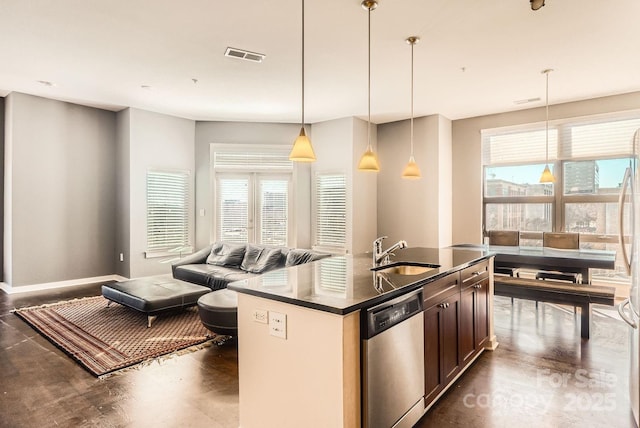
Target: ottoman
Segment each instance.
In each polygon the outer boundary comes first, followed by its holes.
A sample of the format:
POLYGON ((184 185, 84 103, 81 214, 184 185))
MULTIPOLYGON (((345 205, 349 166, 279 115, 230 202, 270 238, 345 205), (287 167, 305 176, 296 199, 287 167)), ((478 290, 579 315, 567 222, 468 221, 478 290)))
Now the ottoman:
POLYGON ((237 336, 238 327, 237 326, 237 296, 236 292, 225 288, 208 293, 200 297, 197 302, 199 315, 201 320, 205 327, 216 334, 228 336, 237 336))
POLYGON ((180 309, 196 305, 199 298, 205 294, 211 292, 210 288, 175 279, 169 275, 161 275, 163 276, 146 277, 104 285, 102 287, 102 295, 109 300, 108 305, 115 302, 147 314, 147 327, 150 328, 158 313, 174 309, 180 309))

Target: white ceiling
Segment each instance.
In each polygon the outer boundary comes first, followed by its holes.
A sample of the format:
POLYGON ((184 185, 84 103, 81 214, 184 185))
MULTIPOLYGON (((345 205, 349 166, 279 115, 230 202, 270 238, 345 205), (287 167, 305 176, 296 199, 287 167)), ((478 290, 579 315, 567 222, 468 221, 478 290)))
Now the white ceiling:
MULTIPOLYGON (((105 108, 116 111, 128 106, 197 120, 300 122, 301 100, 301 0, 250 1, 246 0, 0 0, 0 96, 15 91, 105 108), (227 46, 267 54, 263 63, 252 63, 223 56, 227 46), (53 81, 54 86, 45 86, 37 81, 53 81)), ((551 68, 549 96, 552 104, 640 90, 640 0, 547 0, 544 8, 532 12, 528 0, 381 0, 372 15, 371 114, 376 124, 407 118, 410 114, 411 49, 404 39, 415 34, 422 40, 415 48, 415 117, 439 113, 453 120, 544 105, 545 81, 542 69, 551 68), (540 97, 539 101, 517 106, 513 101, 540 97)), ((306 62, 306 122, 311 123, 348 116, 367 117, 367 11, 361 8, 359 0, 305 0, 306 62)))

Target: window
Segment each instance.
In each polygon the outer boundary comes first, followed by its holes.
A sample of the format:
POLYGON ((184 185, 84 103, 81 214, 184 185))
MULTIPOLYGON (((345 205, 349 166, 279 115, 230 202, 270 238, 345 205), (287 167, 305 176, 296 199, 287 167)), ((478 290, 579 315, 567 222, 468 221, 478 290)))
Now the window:
POLYGON ((286 176, 265 174, 232 174, 218 173, 217 178, 216 192, 218 196, 217 201, 217 236, 219 240, 230 242, 245 243, 256 243, 283 246, 287 246, 289 239, 289 211, 290 177, 286 176))
MULTIPOLYGON (((621 255, 618 240, 618 199, 625 170, 630 164, 633 151, 632 137, 636 129, 640 128, 640 119, 636 112, 635 117, 599 117, 550 122, 548 161, 556 179, 556 183, 540 184, 539 179, 546 160, 544 128, 529 126, 507 130, 484 130, 482 137, 482 156, 484 176, 483 207, 484 212, 483 227, 487 230, 521 230, 521 245, 541 245, 541 231, 580 232, 581 248, 615 249, 621 255)), ((600 271, 611 279, 627 279, 621 262, 614 272, 600 271)), ((624 220, 624 230, 630 230, 631 221, 628 214, 624 220)))
POLYGON ((346 249, 346 178, 344 174, 317 174, 315 182, 315 216, 314 239, 316 247, 330 249, 346 249))
POLYGON ((288 149, 265 147, 261 146, 247 147, 235 146, 214 146, 213 157, 213 165, 215 177, 215 240, 242 243, 256 243, 288 247, 292 228, 290 199, 292 191, 292 162, 288 160, 288 149))
POLYGON ((190 171, 176 171, 148 170, 147 175, 147 257, 167 255, 171 250, 191 246, 190 198, 189 193, 190 171))

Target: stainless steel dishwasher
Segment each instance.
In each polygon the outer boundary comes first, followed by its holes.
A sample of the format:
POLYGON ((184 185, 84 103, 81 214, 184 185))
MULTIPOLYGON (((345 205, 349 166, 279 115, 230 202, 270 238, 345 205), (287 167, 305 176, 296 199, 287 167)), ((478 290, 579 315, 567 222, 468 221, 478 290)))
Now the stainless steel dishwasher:
POLYGON ((363 426, 367 428, 412 427, 424 414, 424 322, 422 292, 418 290, 362 311, 362 412, 363 426))

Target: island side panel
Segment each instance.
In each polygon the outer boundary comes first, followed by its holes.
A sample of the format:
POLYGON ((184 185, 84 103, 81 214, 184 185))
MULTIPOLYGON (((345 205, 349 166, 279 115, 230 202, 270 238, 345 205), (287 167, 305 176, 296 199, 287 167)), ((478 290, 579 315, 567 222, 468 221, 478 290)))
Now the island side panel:
POLYGON ((485 349, 494 350, 498 347, 498 343, 497 338, 495 334, 494 327, 494 269, 495 257, 490 257, 489 260, 489 287, 488 294, 489 292, 488 310, 487 315, 489 319, 488 339, 485 345, 485 349))
POLYGON ((275 426, 283 428, 290 427, 335 427, 360 426, 359 311, 343 316, 258 297, 238 292, 238 343, 240 427, 245 428, 275 426), (255 310, 263 310, 286 315, 286 339, 270 335, 270 325, 254 321, 253 314, 255 310))

